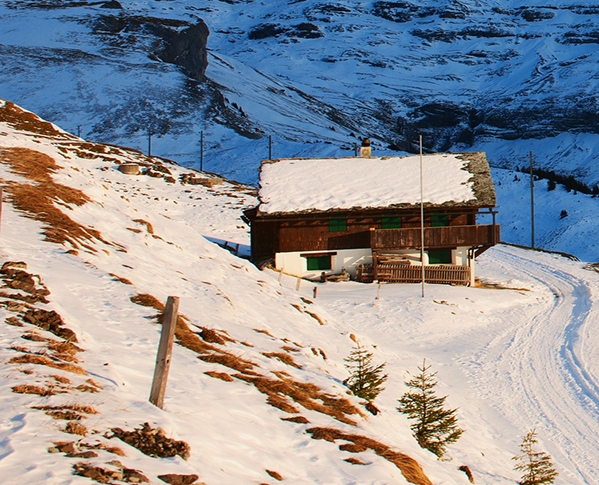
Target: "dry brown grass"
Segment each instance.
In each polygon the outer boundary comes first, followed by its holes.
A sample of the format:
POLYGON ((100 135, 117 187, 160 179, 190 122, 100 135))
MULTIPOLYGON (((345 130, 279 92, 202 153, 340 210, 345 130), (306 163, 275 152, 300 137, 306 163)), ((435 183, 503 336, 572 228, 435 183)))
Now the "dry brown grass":
MULTIPOLYGON (((179 315, 177 322, 175 333, 176 342, 181 345, 197 353, 200 360, 210 363, 216 363, 238 372, 233 377, 252 384, 262 393, 267 396, 267 402, 285 412, 295 414, 300 412, 288 399, 306 408, 331 416, 340 421, 352 425, 357 424, 347 415, 355 415, 364 416, 347 398, 330 395, 324 392, 314 384, 297 382, 280 374, 275 378, 267 377, 256 372, 257 364, 207 343, 191 330, 186 322, 187 318, 179 315)), ((164 309, 164 305, 156 298, 148 294, 139 294, 131 297, 131 301, 140 305, 154 308, 158 313, 157 318, 164 309)), ((268 331, 254 329, 258 332, 272 337, 268 331)))
POLYGON ((264 329, 254 329, 255 332, 264 334, 272 338, 274 338, 274 337, 268 330, 264 329))
POLYGON ((94 466, 88 463, 80 462, 73 465, 74 473, 76 475, 85 477, 97 482, 109 484, 117 482, 134 483, 149 483, 149 479, 138 470, 127 468, 117 461, 113 461, 107 464, 112 468, 103 468, 99 466, 94 466))
POLYGON ((94 393, 100 392, 103 388, 103 387, 91 379, 87 379, 85 384, 80 385, 74 388, 77 390, 81 392, 85 392, 94 393))
POLYGON ((327 394, 314 384, 300 382, 284 378, 275 379, 263 376, 237 375, 232 376, 253 384, 259 391, 268 396, 268 402, 282 410, 291 414, 296 414, 300 411, 289 402, 288 398, 306 409, 316 411, 334 418, 341 422, 352 425, 356 425, 355 421, 349 418, 348 415, 362 415, 361 411, 345 398, 327 394))
POLYGON ((21 384, 23 385, 18 385, 11 388, 13 392, 23 394, 32 394, 42 396, 49 396, 53 395, 68 392, 60 389, 52 388, 45 388, 37 385, 21 384))
POLYGON ((287 365, 300 369, 303 367, 296 363, 292 356, 286 353, 280 352, 262 352, 262 356, 263 355, 269 358, 273 358, 278 360, 282 362, 287 365))
POLYGON ((283 479, 282 475, 279 473, 275 471, 266 469, 266 473, 276 480, 278 481, 282 481, 283 479))
POLYGON ((148 233, 152 235, 154 234, 154 229, 151 223, 145 220, 141 219, 136 219, 132 221, 135 222, 139 224, 144 225, 148 233))
POLYGON ((531 291, 527 288, 515 287, 508 287, 501 283, 483 280, 477 277, 475 281, 474 287, 477 288, 490 289, 503 290, 526 291, 531 291))
POLYGON ((227 382, 231 382, 235 379, 229 374, 223 372, 211 371, 206 371, 208 372, 204 372, 204 374, 208 375, 208 376, 222 380, 227 382))
POLYGON ((366 465, 368 464, 356 458, 352 457, 343 460, 351 464, 356 465, 366 465))
POLYGON ((74 136, 57 131, 51 123, 41 120, 37 115, 23 110, 13 103, 7 101, 4 107, 0 111, 0 121, 4 122, 19 131, 26 131, 32 133, 59 138, 69 139, 74 138, 74 136))
POLYGON ((91 406, 73 404, 68 405, 46 406, 33 406, 33 409, 42 410, 49 416, 54 419, 58 419, 72 421, 79 421, 86 418, 85 414, 98 414, 97 410, 91 406))
POLYGON ((133 285, 133 284, 129 279, 122 277, 119 276, 113 273, 109 273, 109 274, 114 280, 127 285, 133 285))
POLYGON ((23 327, 24 325, 21 320, 16 317, 9 317, 5 319, 5 323, 12 326, 23 327))
POLYGON ((104 239, 100 232, 77 223, 60 210, 56 205, 61 205, 67 208, 71 206, 80 206, 91 201, 84 193, 76 189, 56 183, 52 178, 52 174, 60 168, 52 158, 40 152, 24 148, 5 148, 0 151, 0 161, 8 165, 13 173, 19 174, 28 179, 31 183, 21 183, 12 181, 6 182, 5 189, 8 199, 18 211, 23 212, 25 216, 43 223, 43 233, 47 241, 59 244, 70 244, 74 249, 84 248, 92 252, 96 250, 88 244, 93 241, 99 241, 105 244, 112 245, 104 239))
POLYGON ((319 317, 316 313, 311 312, 307 310, 304 312, 316 320, 320 325, 324 325, 325 324, 324 320, 319 317))
POLYGON ((65 428, 61 429, 63 432, 83 436, 87 436, 88 430, 84 425, 76 421, 70 421, 66 424, 65 428))
POLYGON ((305 430, 315 439, 324 440, 331 442, 335 442, 335 440, 342 440, 352 442, 361 452, 369 449, 373 451, 378 455, 394 464, 399 469, 406 480, 410 483, 418 485, 432 485, 432 483, 426 475, 419 463, 407 455, 393 450, 388 446, 373 439, 367 437, 354 434, 345 433, 337 429, 329 428, 316 427, 305 430))
POLYGON ((310 422, 308 419, 303 416, 294 416, 290 417, 284 417, 280 418, 281 420, 295 423, 300 424, 309 424, 310 422))
POLYGON ((9 361, 10 364, 25 364, 42 365, 64 371, 82 375, 87 375, 87 372, 82 368, 74 364, 68 363, 57 362, 43 355, 33 354, 26 354, 11 358, 9 361))

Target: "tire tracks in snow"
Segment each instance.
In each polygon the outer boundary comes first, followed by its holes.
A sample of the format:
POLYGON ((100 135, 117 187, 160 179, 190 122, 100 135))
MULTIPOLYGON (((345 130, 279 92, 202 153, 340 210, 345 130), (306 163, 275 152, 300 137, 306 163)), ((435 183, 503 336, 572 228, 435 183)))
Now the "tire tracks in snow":
POLYGON ((599 361, 592 362, 594 355, 598 355, 599 339, 592 339, 592 325, 599 322, 599 308, 594 308, 592 279, 579 277, 557 259, 546 255, 528 260, 515 250, 498 247, 494 250, 494 262, 518 278, 532 280, 538 288, 534 290, 539 296, 539 304, 523 309, 526 315, 512 315, 517 323, 512 322, 475 357, 475 363, 485 383, 484 394, 507 419, 522 429, 522 436, 528 429, 536 428, 542 437, 543 444, 553 456, 562 455, 561 463, 570 462, 569 473, 561 470, 563 483, 580 484, 596 484, 599 470, 599 384, 591 365, 599 366, 599 361))

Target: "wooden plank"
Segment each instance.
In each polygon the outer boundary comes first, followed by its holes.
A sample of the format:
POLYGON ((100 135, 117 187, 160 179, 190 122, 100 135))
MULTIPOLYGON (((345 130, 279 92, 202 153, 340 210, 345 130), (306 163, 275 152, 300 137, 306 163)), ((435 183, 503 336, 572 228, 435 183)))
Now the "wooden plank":
POLYGON ((172 354, 172 349, 177 319, 179 303, 179 297, 169 296, 166 303, 163 318, 161 335, 157 355, 153 379, 149 401, 156 406, 163 409, 164 399, 172 354))

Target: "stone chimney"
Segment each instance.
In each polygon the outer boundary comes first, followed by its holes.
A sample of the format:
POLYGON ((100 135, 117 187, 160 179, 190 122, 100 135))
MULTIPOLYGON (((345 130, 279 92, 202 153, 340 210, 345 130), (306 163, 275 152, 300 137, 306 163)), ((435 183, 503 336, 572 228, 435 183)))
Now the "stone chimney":
POLYGON ((372 155, 371 149, 370 140, 369 138, 364 138, 362 142, 360 150, 360 157, 365 158, 371 157, 372 155))

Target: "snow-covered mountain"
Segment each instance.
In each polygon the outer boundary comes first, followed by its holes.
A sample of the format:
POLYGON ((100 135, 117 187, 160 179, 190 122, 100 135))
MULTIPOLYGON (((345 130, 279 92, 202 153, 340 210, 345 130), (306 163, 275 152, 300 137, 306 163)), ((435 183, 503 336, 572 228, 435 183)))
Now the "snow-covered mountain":
POLYGON ((88 139, 138 147, 189 165, 200 165, 200 138, 203 131, 205 168, 245 182, 256 183, 259 160, 269 157, 269 135, 274 157, 349 155, 361 137, 369 136, 380 154, 390 149, 414 151, 420 133, 428 150, 485 150, 493 166, 507 168, 525 165, 532 150, 537 166, 576 177, 591 187, 599 181, 596 171, 597 121, 596 83, 598 6, 578 1, 542 2, 455 0, 325 2, 321 0, 270 2, 247 0, 209 0, 199 3, 182 0, 65 1, 11 0, 0 4, 0 95, 88 139))
POLYGON ((535 427, 542 447, 555 460, 559 485, 594 484, 599 473, 597 336, 599 276, 592 267, 555 255, 501 246, 486 252, 477 264, 483 285, 476 289, 427 284, 424 299, 419 285, 369 285, 350 282, 314 284, 258 269, 241 257, 248 252, 248 231, 239 218, 242 209, 256 203, 252 188, 128 149, 85 142, 4 100, 0 104, 0 175, 4 191, 0 243, 0 293, 1 340, 0 472, 3 483, 85 484, 93 480, 100 483, 317 484, 467 484, 466 465, 477 483, 507 485, 519 480, 512 459, 525 432, 535 427), (425 359, 438 373, 440 395, 446 395, 466 432, 442 461, 419 447, 410 433, 410 422, 395 410, 406 380, 425 359), (390 375, 384 391, 374 402, 381 412, 373 416, 341 383, 347 376, 344 362, 357 340, 367 347, 390 375), (179 320, 163 411, 148 402, 160 326, 155 323, 168 296, 180 297, 179 320), (126 175, 125 164, 139 166, 144 174, 126 175))

